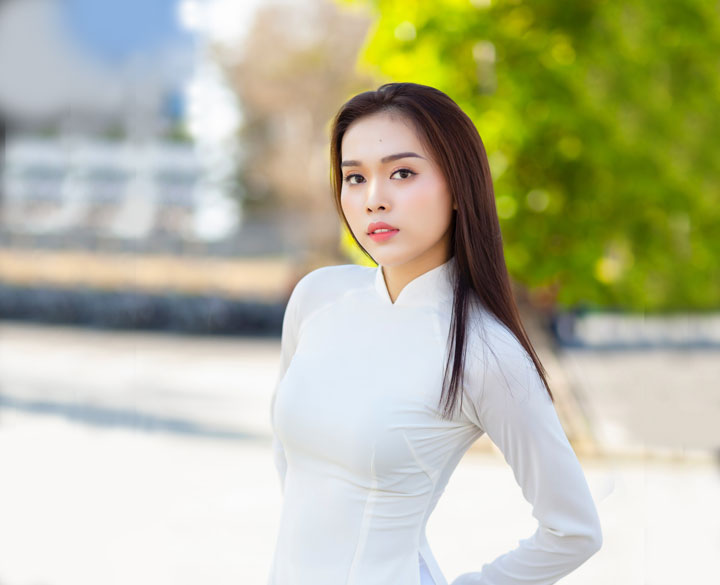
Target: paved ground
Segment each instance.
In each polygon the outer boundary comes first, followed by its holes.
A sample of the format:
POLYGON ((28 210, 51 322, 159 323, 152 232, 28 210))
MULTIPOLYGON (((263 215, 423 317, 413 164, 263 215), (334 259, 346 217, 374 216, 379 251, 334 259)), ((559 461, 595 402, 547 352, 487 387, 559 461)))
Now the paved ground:
MULTIPOLYGON (((0 330, 0 585, 182 585, 238 583, 265 584, 282 500, 270 453, 269 398, 276 377, 278 342, 101 332, 1 324, 0 330)), ((635 454, 628 458, 580 457, 604 524, 604 549, 562 582, 571 585, 720 583, 720 470, 712 457, 646 459, 635 454)), ((496 453, 475 451, 463 458, 427 527, 429 539, 447 579, 479 567, 532 533, 535 523, 508 466, 496 453)), ((611 417, 597 387, 586 385, 582 390, 595 424, 630 425, 614 437, 633 437, 633 415, 611 417)), ((584 376, 597 377, 587 362, 578 365, 584 376)), ((688 432, 676 423, 685 417, 675 416, 675 437, 688 432)), ((694 394, 668 397, 692 404, 694 394)), ((638 403, 653 405, 644 388, 638 403)), ((678 366, 690 372, 698 364, 680 362, 678 366)))
POLYGON ((709 452, 720 454, 720 349, 673 349, 593 351, 577 349, 559 351, 559 360, 568 376, 577 398, 593 424, 595 438, 606 451, 618 454, 635 453, 645 451, 693 456, 709 452))

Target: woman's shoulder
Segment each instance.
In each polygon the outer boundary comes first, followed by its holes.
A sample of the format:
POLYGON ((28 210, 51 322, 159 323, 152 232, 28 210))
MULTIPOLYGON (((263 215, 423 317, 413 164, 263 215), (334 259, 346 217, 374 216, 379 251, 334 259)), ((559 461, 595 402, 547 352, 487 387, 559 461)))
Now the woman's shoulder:
POLYGON ((479 304, 470 311, 471 332, 468 338, 468 348, 477 363, 479 362, 485 367, 503 364, 510 366, 517 366, 526 362, 531 359, 526 350, 517 337, 505 323, 489 309, 479 304))
POLYGON ((307 314, 322 306, 339 298, 351 290, 364 288, 372 285, 376 268, 353 264, 344 264, 342 265, 330 265, 317 268, 304 275, 296 284, 292 292, 290 302, 296 303, 302 307, 301 313, 307 314))
POLYGON ((304 290, 304 293, 314 293, 318 294, 325 293, 334 289, 342 290, 346 290, 350 287, 367 285, 368 281, 371 280, 374 274, 375 268, 353 264, 344 264, 342 265, 330 265, 317 268, 304 275, 298 282, 294 288, 304 290))
POLYGON ((506 407, 510 405, 509 396, 522 397, 542 395, 547 396, 544 385, 530 355, 518 338, 504 322, 488 309, 483 308, 473 312, 472 325, 472 333, 468 337, 468 351, 465 372, 466 390, 474 404, 490 404, 495 402, 506 407))

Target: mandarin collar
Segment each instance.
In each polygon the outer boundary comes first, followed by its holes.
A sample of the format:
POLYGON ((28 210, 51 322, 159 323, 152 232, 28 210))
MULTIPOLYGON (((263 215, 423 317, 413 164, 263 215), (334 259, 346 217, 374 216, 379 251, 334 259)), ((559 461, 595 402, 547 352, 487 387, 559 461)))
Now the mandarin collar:
POLYGON ((439 303, 452 300, 454 288, 454 272, 456 268, 455 256, 452 256, 448 261, 418 276, 405 285, 393 304, 387 288, 382 270, 382 265, 378 265, 375 270, 375 289, 383 305, 387 305, 391 307, 410 306, 435 306, 439 303))

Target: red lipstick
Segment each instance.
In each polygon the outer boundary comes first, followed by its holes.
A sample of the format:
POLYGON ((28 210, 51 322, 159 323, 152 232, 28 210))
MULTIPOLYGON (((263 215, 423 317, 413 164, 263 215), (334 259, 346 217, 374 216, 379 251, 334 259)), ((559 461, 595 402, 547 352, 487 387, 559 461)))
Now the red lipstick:
POLYGON ((367 231, 368 235, 376 242, 384 241, 389 239, 398 233, 398 229, 384 222, 374 222, 369 224, 367 231))

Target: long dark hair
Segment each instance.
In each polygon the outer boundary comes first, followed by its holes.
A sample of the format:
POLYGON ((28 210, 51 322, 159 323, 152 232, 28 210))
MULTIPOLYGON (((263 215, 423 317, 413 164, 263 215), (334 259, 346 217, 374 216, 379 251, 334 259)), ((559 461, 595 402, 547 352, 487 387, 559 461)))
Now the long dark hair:
POLYGON ((472 121, 450 97, 435 88, 413 83, 386 83, 376 90, 359 93, 343 105, 334 118, 331 131, 331 180, 336 208, 356 243, 368 257, 373 258, 360 244, 350 228, 340 203, 342 183, 341 148, 344 135, 350 125, 362 117, 381 112, 397 113, 412 122, 420 139, 439 165, 457 206, 457 212, 453 214, 450 249, 456 260, 453 307, 449 337, 450 347, 444 373, 441 405, 444 398, 443 418, 450 417, 457 404, 465 361, 468 313, 472 301, 477 300, 513 333, 532 359, 550 397, 554 401, 543 366, 534 350, 520 319, 504 257, 501 232, 495 204, 494 192, 487 155, 479 133, 472 121), (452 375, 447 386, 447 377, 452 355, 452 375))

